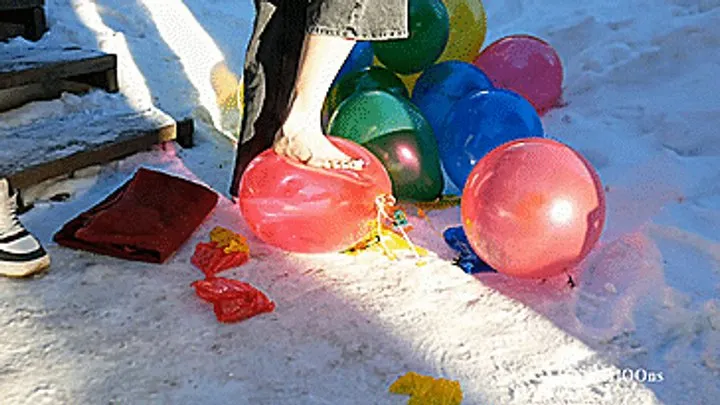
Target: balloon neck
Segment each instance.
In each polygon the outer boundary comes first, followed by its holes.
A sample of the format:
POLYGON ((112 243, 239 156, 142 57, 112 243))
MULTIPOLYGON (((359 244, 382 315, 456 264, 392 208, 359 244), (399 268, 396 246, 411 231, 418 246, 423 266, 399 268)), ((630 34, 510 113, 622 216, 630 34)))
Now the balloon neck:
POLYGON ((411 249, 414 255, 417 260, 416 265, 421 266, 425 264, 421 259, 419 252, 407 234, 406 230, 411 228, 405 212, 396 206, 397 200, 393 195, 387 194, 383 194, 376 197, 377 217, 376 223, 377 225, 377 234, 379 237, 379 242, 387 256, 393 259, 397 258, 390 250, 385 242, 386 237, 381 230, 383 226, 389 227, 396 232, 400 233, 411 249))

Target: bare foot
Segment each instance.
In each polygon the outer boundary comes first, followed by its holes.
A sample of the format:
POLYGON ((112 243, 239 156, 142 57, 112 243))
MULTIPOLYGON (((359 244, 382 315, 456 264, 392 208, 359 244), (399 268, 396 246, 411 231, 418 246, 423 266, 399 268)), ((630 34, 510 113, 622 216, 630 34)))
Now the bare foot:
POLYGON ((277 154, 291 158, 313 167, 329 169, 338 169, 361 170, 364 166, 364 162, 359 159, 353 159, 344 153, 331 143, 329 139, 319 130, 314 131, 306 129, 290 129, 286 124, 277 135, 273 148, 277 154))
POLYGON ((355 41, 339 37, 309 34, 305 37, 296 79, 290 104, 288 114, 275 140, 274 149, 276 153, 301 161, 310 166, 321 168, 358 170, 363 168, 364 162, 357 159, 352 159, 332 144, 322 131, 321 114, 324 101, 332 82, 353 48, 355 41))

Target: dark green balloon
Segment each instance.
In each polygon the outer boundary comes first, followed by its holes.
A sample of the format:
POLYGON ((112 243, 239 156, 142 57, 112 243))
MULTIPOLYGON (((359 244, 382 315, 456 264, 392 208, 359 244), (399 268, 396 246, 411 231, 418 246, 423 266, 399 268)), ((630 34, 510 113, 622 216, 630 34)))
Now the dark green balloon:
POLYGON ((421 142, 416 133, 409 131, 399 131, 372 140, 363 145, 376 156, 380 159, 389 174, 392 181, 394 196, 400 200, 407 201, 432 201, 441 195, 444 185, 437 148, 421 142))
POLYGON ((342 102, 331 119, 329 126, 329 134, 349 139, 366 147, 381 160, 388 171, 393 183, 393 190, 396 197, 403 200, 430 201, 439 196, 444 187, 437 142, 432 129, 419 110, 409 100, 383 91, 373 90, 354 94, 342 102))
POLYGON ((375 138, 394 132, 406 130, 424 133, 428 131, 432 134, 432 130, 418 109, 408 100, 380 90, 357 92, 343 101, 332 116, 328 125, 328 134, 349 139, 361 145, 375 138))
POLYGON ((374 54, 380 62, 394 72, 407 75, 420 72, 437 61, 445 49, 449 36, 449 16, 444 3, 440 0, 409 0, 409 37, 405 39, 385 41, 376 41, 372 43, 374 54))
POLYGON ((356 72, 345 75, 330 89, 326 98, 323 109, 323 120, 326 123, 342 102, 352 95, 359 92, 373 90, 382 90, 405 98, 409 98, 409 93, 405 85, 397 75, 385 68, 377 66, 371 66, 356 72))

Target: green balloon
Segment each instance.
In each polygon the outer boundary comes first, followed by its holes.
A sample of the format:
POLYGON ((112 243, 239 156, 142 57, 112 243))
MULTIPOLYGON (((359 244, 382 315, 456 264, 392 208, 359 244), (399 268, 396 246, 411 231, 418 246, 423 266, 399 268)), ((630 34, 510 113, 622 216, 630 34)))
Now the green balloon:
POLYGON ((409 131, 398 131, 372 140, 362 145, 379 158, 388 172, 392 181, 394 196, 400 200, 421 202, 434 200, 440 196, 444 187, 444 179, 442 175, 437 148, 421 141, 415 132, 409 131))
POLYGON ((348 74, 340 79, 330 90, 326 98, 323 110, 323 116, 329 118, 343 101, 355 93, 372 90, 383 90, 401 97, 409 98, 409 93, 404 83, 397 75, 385 68, 377 66, 371 66, 354 73, 348 74))
POLYGON ((449 16, 446 8, 441 0, 409 0, 409 37, 405 39, 385 41, 376 41, 372 43, 374 54, 380 62, 394 72, 407 75, 421 72, 438 60, 445 49, 449 36, 449 16))
MULTIPOLYGON (((375 138, 394 132, 405 130, 425 133, 429 130, 423 128, 429 125, 418 109, 409 101, 384 91, 376 90, 357 92, 343 101, 332 116, 328 125, 328 134, 349 139, 361 145, 375 138)), ((431 135, 433 130, 429 129, 431 135)))

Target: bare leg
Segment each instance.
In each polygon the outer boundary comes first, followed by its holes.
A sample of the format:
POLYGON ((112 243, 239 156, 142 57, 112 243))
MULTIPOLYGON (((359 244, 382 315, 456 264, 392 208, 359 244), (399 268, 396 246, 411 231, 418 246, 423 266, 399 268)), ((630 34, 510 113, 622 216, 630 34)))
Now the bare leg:
POLYGON ((362 169, 363 162, 349 157, 334 146, 322 132, 321 113, 326 95, 334 79, 353 48, 355 41, 332 36, 306 35, 294 90, 295 94, 288 115, 276 139, 273 147, 276 153, 305 162, 310 166, 328 168, 362 169))

